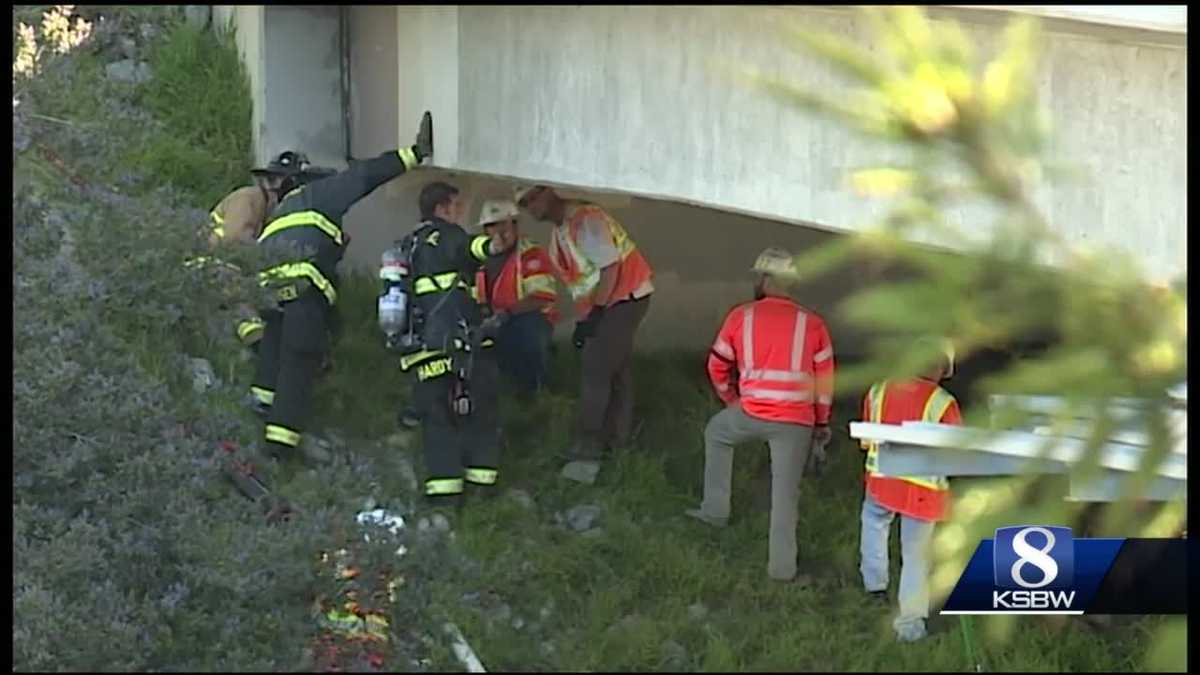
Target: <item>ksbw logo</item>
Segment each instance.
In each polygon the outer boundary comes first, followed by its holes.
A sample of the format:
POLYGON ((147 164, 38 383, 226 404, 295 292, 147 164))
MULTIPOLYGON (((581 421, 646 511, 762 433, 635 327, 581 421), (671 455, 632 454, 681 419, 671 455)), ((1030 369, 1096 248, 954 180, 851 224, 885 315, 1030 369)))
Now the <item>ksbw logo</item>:
POLYGON ((1075 547, 1071 529, 1066 527, 1034 526, 997 528, 994 542, 992 608, 998 612, 1013 611, 1064 612, 1077 613, 1072 606, 1075 600, 1074 577, 1075 547))

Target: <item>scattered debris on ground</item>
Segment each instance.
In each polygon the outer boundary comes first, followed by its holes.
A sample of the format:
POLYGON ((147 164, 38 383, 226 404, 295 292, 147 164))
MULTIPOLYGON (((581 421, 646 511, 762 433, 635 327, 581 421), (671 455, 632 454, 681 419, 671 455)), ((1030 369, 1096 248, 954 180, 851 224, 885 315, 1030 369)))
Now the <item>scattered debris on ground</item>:
POLYGON ((590 485, 595 483, 597 477, 600 470, 600 463, 592 461, 573 461, 566 464, 561 471, 561 475, 569 480, 590 485))

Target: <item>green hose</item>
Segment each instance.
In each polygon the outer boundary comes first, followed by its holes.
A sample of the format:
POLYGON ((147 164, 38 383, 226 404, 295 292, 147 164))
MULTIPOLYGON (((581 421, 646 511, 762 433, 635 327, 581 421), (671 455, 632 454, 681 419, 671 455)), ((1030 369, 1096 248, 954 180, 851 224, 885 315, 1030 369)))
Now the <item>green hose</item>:
POLYGON ((959 618, 962 632, 967 660, 969 667, 973 667, 975 672, 983 672, 983 668, 981 663, 976 657, 973 643, 970 617, 961 614, 959 618))

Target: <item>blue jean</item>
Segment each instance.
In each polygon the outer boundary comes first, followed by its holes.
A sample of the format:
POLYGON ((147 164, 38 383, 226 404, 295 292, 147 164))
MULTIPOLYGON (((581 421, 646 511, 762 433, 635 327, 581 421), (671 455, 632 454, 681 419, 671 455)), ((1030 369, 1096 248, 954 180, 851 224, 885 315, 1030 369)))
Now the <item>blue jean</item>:
POLYGON ((500 329, 496 338, 496 349, 501 371, 518 382, 518 390, 525 393, 533 393, 545 386, 547 375, 547 357, 553 328, 541 312, 535 311, 510 317, 500 329))
MULTIPOLYGON (((929 579, 930 549, 935 523, 900 515, 901 554, 902 558, 899 598, 900 612, 892 625, 902 639, 917 639, 924 636, 930 601, 929 579)), ((898 514, 880 505, 870 494, 865 493, 861 515, 861 562, 860 569, 866 590, 872 592, 887 589, 889 580, 888 543, 892 522, 898 514)))

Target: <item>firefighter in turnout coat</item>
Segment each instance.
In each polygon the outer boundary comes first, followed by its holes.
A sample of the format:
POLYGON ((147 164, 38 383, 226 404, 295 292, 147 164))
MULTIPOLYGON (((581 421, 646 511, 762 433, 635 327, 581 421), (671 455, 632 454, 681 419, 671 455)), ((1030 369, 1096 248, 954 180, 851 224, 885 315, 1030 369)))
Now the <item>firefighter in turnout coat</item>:
POLYGON ((432 120, 427 111, 422 120, 415 144, 363 161, 353 162, 346 171, 308 182, 305 174, 296 174, 257 242, 266 249, 267 267, 260 274, 260 282, 274 292, 278 304, 263 313, 266 325, 259 354, 257 371, 251 393, 266 410, 265 442, 269 453, 277 457, 293 457, 299 448, 314 459, 323 459, 311 444, 301 445, 303 427, 310 414, 311 390, 323 358, 330 349, 329 320, 331 309, 338 300, 336 268, 344 253, 346 239, 342 229, 342 218, 354 204, 387 181, 413 169, 433 153, 432 120))
POLYGON ((498 409, 498 370, 493 354, 494 339, 482 329, 482 311, 471 293, 470 282, 481 263, 500 248, 486 235, 470 236, 458 223, 464 212, 457 187, 436 181, 424 187, 419 197, 422 221, 406 240, 405 248, 411 251, 412 306, 411 329, 419 338, 401 357, 400 368, 416 374, 412 400, 422 427, 426 477, 423 490, 429 506, 460 506, 465 484, 476 486, 493 495, 498 476, 500 447, 498 409))

